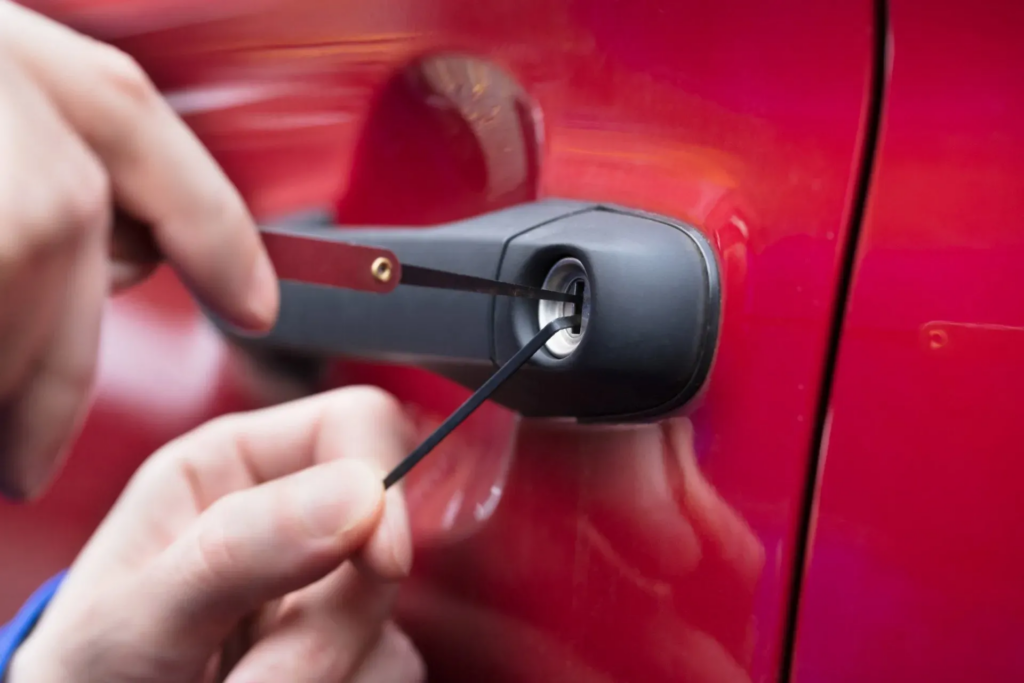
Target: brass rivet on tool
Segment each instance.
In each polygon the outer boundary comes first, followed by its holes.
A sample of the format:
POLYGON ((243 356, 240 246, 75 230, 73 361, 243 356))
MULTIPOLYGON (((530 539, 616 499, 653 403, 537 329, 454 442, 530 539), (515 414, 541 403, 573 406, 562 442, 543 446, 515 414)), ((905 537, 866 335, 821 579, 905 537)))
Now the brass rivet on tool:
POLYGON ((386 283, 390 281, 393 271, 393 266, 391 261, 385 257, 379 257, 373 261, 371 268, 371 272, 375 280, 382 283, 386 283))

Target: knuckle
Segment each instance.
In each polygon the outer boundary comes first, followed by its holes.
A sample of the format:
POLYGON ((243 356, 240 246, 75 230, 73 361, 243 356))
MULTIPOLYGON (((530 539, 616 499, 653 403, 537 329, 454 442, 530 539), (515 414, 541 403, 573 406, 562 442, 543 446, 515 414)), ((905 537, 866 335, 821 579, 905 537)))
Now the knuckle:
POLYGON ((66 190, 59 223, 76 235, 91 233, 104 228, 111 219, 111 190, 109 180, 101 165, 93 158, 79 165, 66 190))
POLYGON ((211 419, 181 436, 175 442, 174 454, 170 456, 177 461, 188 458, 196 452, 207 452, 211 449, 233 448, 237 447, 237 439, 246 432, 244 414, 240 413, 227 413, 211 419))
POLYGON ((137 104, 147 105, 156 102, 158 98, 156 89, 151 80, 139 63, 132 57, 118 48, 105 44, 97 44, 95 48, 97 56, 97 68, 103 83, 112 88, 127 99, 137 104))
POLYGON ((227 518, 233 503, 234 494, 230 494, 213 503, 202 515, 206 519, 198 527, 195 542, 198 565, 198 578, 200 582, 218 585, 230 579, 235 568, 239 566, 240 560, 237 547, 233 540, 234 536, 228 532, 227 518))
POLYGON ((65 170, 44 187, 30 188, 19 197, 17 201, 0 210, 0 225, 6 226, 7 238, 0 240, 0 264, 11 267, 74 246, 82 238, 105 229, 112 218, 112 196, 108 177, 100 163, 82 150, 81 158, 65 157, 65 170))
POLYGON ((234 435, 244 431, 244 426, 243 416, 238 413, 225 413, 210 420, 194 429, 183 437, 191 442, 204 444, 218 441, 227 435, 234 435))
POLYGON ((175 438, 166 444, 143 463, 138 472, 145 475, 146 481, 166 481, 167 477, 173 475, 185 475, 186 480, 191 482, 191 474, 195 467, 195 454, 207 452, 211 444, 216 444, 226 435, 236 434, 241 430, 237 424, 239 418, 238 414, 229 413, 214 418, 175 438))
POLYGON ((349 406, 355 409, 366 419, 382 424, 393 424, 405 422, 405 414, 401 404, 393 395, 376 386, 367 385, 348 388, 344 390, 349 406))
POLYGON ((126 491, 142 490, 146 492, 157 490, 167 482, 170 476, 176 473, 175 468, 178 462, 178 443, 176 440, 168 443, 144 460, 132 475, 126 487, 126 491))

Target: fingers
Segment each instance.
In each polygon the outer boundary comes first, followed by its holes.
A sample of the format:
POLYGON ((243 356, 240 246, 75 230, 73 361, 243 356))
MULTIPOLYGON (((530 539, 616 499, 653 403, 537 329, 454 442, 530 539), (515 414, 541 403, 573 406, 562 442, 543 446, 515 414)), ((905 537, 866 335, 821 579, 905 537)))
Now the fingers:
POLYGON ((24 390, 13 405, 8 435, 12 461, 9 465, 18 469, 16 478, 23 494, 40 492, 53 476, 85 414, 91 389, 99 345, 102 308, 107 292, 107 269, 105 236, 97 231, 83 247, 71 267, 71 276, 56 328, 24 390))
POLYGON ((373 463, 401 458, 402 439, 395 436, 410 429, 396 401, 378 389, 346 388, 253 412, 219 418, 168 444, 142 465, 81 555, 83 562, 70 580, 81 576, 85 582, 102 579, 102 568, 94 576, 90 568, 106 566, 106 558, 127 553, 161 554, 173 539, 188 532, 198 516, 224 497, 332 460, 351 458, 373 463))
POLYGON ((351 679, 351 683, 382 683, 386 682, 403 683, 422 683, 427 680, 425 663, 409 637, 390 621, 385 627, 382 637, 351 679))
MULTIPOLYGON (((366 392, 364 397, 354 399, 364 408, 377 404, 375 417, 369 419, 364 415, 341 405, 336 409, 331 420, 325 421, 319 447, 321 461, 335 457, 344 443, 347 456, 362 458, 376 467, 382 479, 415 445, 415 434, 411 423, 394 400, 381 394, 376 389, 356 388, 352 391, 366 392), (378 427, 383 424, 393 425, 384 435, 378 427)), ((396 580, 407 577, 411 570, 412 556, 411 537, 402 487, 396 486, 387 492, 387 503, 382 521, 358 558, 364 569, 385 580, 396 580)))
POLYGON ((100 312, 107 279, 103 246, 107 238, 110 199, 106 175, 92 152, 75 136, 37 87, 21 72, 0 61, 0 143, 6 163, 0 165, 0 285, 5 294, 0 300, 0 488, 11 497, 23 497, 37 492, 48 477, 67 437, 73 432, 90 388, 98 341, 100 312))
POLYGON ((424 665, 409 639, 392 623, 387 621, 394 597, 394 587, 382 584, 347 565, 344 569, 346 588, 341 602, 305 600, 286 603, 279 612, 270 616, 264 625, 265 632, 256 644, 233 669, 226 683, 256 680, 284 680, 300 683, 351 681, 414 682, 423 680, 424 665))
POLYGON ((18 63, 41 84, 69 124, 80 133, 108 168, 116 200, 129 213, 151 226, 158 246, 179 273, 209 305, 236 324, 253 329, 269 329, 276 317, 279 297, 276 277, 243 201, 214 160, 158 94, 142 70, 127 56, 11 3, 0 1, 0 39, 18 63))
POLYGON ((400 406, 394 398, 379 389, 368 387, 349 387, 258 411, 219 418, 168 445, 146 467, 153 473, 138 484, 144 495, 166 488, 168 476, 187 481, 200 511, 227 494, 280 478, 311 466, 341 458, 358 459, 371 464, 378 470, 403 456, 410 427, 400 406))
POLYGON ((394 487, 386 492, 386 504, 381 522, 356 559, 363 569, 374 574, 381 580, 394 581, 408 577, 412 568, 413 553, 410 526, 403 491, 398 487, 394 487))
POLYGON ((184 628, 196 619, 195 609, 204 613, 202 621, 217 630, 258 604, 310 584, 329 574, 377 533, 382 515, 388 520, 382 541, 374 540, 380 560, 368 562, 379 575, 405 574, 411 553, 402 502, 389 493, 386 513, 381 464, 401 458, 409 428, 396 401, 377 389, 349 388, 261 411, 219 419, 168 446, 143 468, 106 524, 105 532, 113 543, 135 537, 132 527, 158 510, 192 505, 199 518, 179 532, 180 537, 163 553, 153 584, 168 586, 159 592, 173 603, 153 612, 173 615, 165 628, 184 628), (187 490, 187 500, 171 500, 167 492, 187 490))
POLYGON ((234 668, 227 682, 255 680, 284 680, 300 683, 347 680, 379 637, 393 600, 393 589, 360 572, 350 563, 336 571, 343 575, 346 589, 337 602, 289 597, 282 604, 277 612, 266 616, 260 629, 259 640, 234 668))
POLYGON ((330 681, 347 680, 379 638, 382 626, 390 613, 399 588, 395 581, 383 578, 378 568, 372 567, 365 560, 345 563, 315 583, 284 598, 277 610, 266 617, 261 625, 261 641, 239 667, 238 680, 246 680, 246 672, 274 671, 273 680, 306 681, 330 681))
POLYGON ((177 661, 194 679, 240 621, 272 604, 291 605, 294 627, 305 632, 306 616, 359 636, 358 654, 365 652, 388 613, 397 586, 379 578, 385 571, 359 569, 349 560, 363 551, 386 513, 380 462, 392 461, 402 456, 407 425, 395 401, 377 389, 345 389, 262 411, 220 419, 170 444, 141 468, 96 535, 85 548, 40 627, 40 638, 59 643, 61 623, 95 623, 93 628, 108 627, 103 633, 131 632, 132 650, 160 652, 161 661, 177 661), (103 586, 114 598, 102 603, 110 618, 88 617, 93 593, 103 586), (354 594, 349 590, 352 572, 366 583, 354 594))
MULTIPOLYGON (((284 680, 302 682, 350 680, 355 670, 366 671, 358 676, 358 680, 416 680, 418 657, 390 662, 391 667, 378 660, 386 653, 404 657, 406 649, 416 655, 407 640, 394 628, 384 631, 385 645, 381 646, 381 629, 391 610, 399 588, 396 579, 403 578, 408 569, 408 559, 399 566, 394 559, 395 552, 411 554, 407 530, 403 539, 385 530, 386 519, 373 532, 383 559, 374 559, 365 546, 358 561, 344 564, 315 583, 284 598, 279 608, 262 620, 260 641, 238 665, 229 681, 246 681, 260 676, 267 680, 284 680), (399 676, 375 679, 370 676, 385 673, 399 676), (388 546, 388 542, 405 545, 397 551, 388 546), (371 662, 360 666, 369 654, 371 662)), ((391 489, 385 515, 391 514, 406 529, 405 509, 398 491, 391 489)))
POLYGON ((185 535, 176 540, 147 571, 146 584, 152 586, 156 604, 150 606, 155 632, 167 642, 209 644, 220 642, 238 620, 272 600, 303 587, 328 574, 365 543, 378 521, 383 508, 383 487, 376 471, 358 460, 342 459, 226 496, 206 511, 185 535))
MULTIPOLYGON (((189 481, 201 509, 223 496, 313 465, 344 457, 361 460, 373 466, 380 478, 411 449, 414 443, 412 427, 398 403, 386 393, 372 387, 352 387, 265 410, 215 421, 170 447, 174 451, 168 459, 175 464, 180 477, 189 481)), ((359 556, 366 568, 384 578, 396 579, 409 575, 412 559, 411 537, 401 488, 388 492, 383 520, 359 556)), ((166 477, 161 473, 156 479, 166 486, 166 477)))

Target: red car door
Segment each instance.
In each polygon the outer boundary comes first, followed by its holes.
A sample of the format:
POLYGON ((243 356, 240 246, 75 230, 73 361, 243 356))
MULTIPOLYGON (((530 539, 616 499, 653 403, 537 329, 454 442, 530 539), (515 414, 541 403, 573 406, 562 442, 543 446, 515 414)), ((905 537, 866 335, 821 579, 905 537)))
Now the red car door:
MULTIPOLYGON (((659 2, 655 0, 375 1, 36 0, 32 5, 135 56, 224 166, 261 220, 309 211, 330 211, 341 224, 434 224, 544 198, 609 202, 691 224, 713 245, 723 288, 719 342, 705 390, 684 415, 644 425, 598 427, 565 421, 525 420, 493 404, 478 413, 410 476, 407 488, 417 547, 416 567, 398 612, 437 680, 705 681, 774 679, 780 675, 789 646, 795 573, 804 539, 812 458, 824 421, 822 393, 851 255, 850 233, 864 190, 865 155, 877 125, 883 20, 872 2, 659 2)), ((165 273, 110 306, 94 410, 65 472, 46 500, 29 507, 5 506, 0 514, 4 553, 0 614, 9 614, 35 583, 68 563, 138 463, 162 442, 215 414, 292 396, 312 385, 376 382, 403 398, 426 433, 466 395, 464 389, 421 370, 386 364, 336 363, 319 375, 298 363, 283 370, 225 343, 170 274, 165 273)))
POLYGON ((829 401, 832 418, 822 452, 813 530, 801 600, 794 672, 797 681, 1012 681, 1024 679, 1024 590, 1024 508, 1020 494, 1024 463, 1024 424, 1019 391, 1024 379, 1024 236, 1017 222, 1024 211, 1024 50, 1018 38, 1024 10, 1020 3, 927 3, 899 0, 891 3, 892 63, 881 134, 829 401))

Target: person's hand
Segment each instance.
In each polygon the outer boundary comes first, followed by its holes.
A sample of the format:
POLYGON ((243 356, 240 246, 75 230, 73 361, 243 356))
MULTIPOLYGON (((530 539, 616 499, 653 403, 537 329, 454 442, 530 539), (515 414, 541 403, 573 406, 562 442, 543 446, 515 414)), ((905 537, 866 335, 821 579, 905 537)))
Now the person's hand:
POLYGON ((412 434, 397 402, 377 389, 349 388, 252 413, 221 418, 168 445, 145 463, 74 565, 34 631, 15 656, 7 683, 137 683, 254 682, 325 683, 381 681, 407 683, 423 680, 425 670, 411 643, 388 618, 398 581, 410 570, 411 545, 403 499, 397 489, 383 492, 383 472, 406 453, 412 434))
POLYGON ((276 277, 243 201, 208 153, 162 99, 137 64, 126 55, 5 0, 0 0, 0 493, 21 498, 41 490, 78 425, 90 391, 97 356, 101 311, 107 293, 140 280, 164 257, 210 307, 240 327, 256 330, 269 329, 276 317, 279 298, 276 277))

